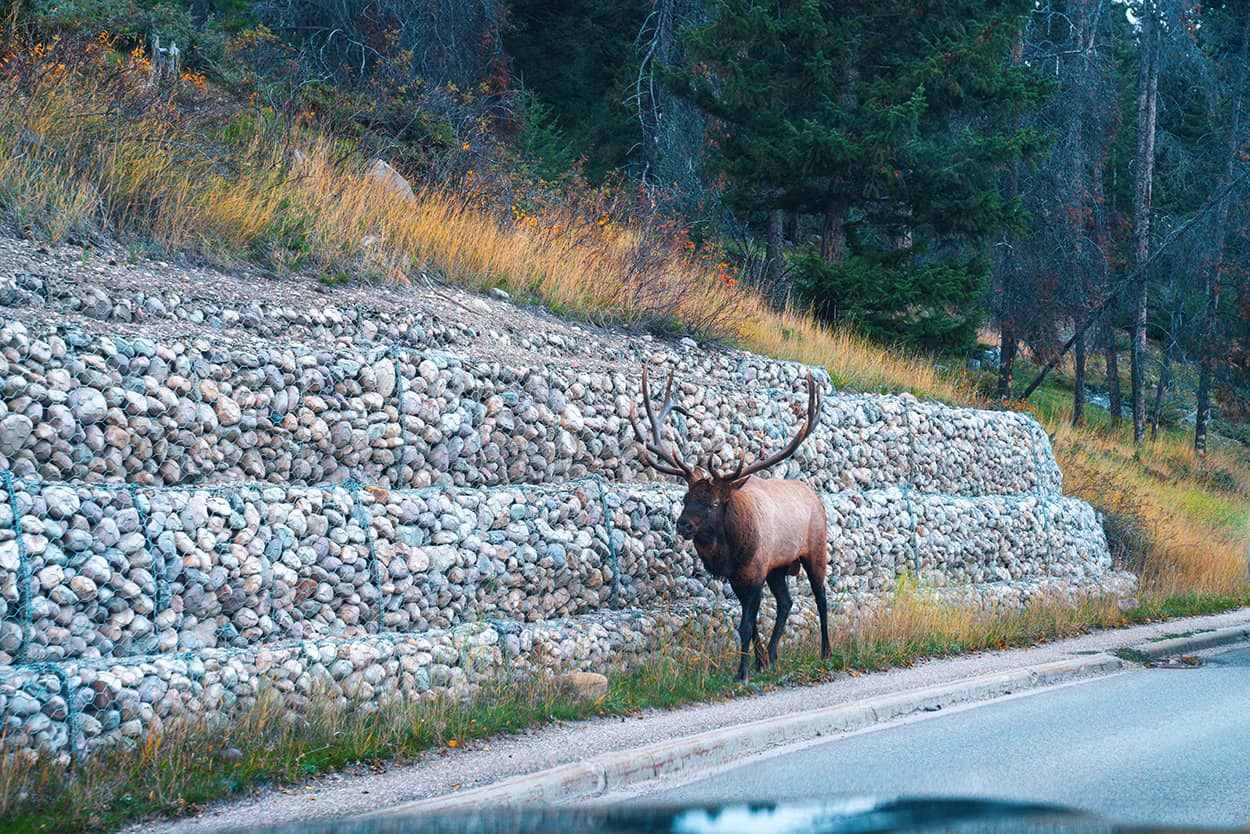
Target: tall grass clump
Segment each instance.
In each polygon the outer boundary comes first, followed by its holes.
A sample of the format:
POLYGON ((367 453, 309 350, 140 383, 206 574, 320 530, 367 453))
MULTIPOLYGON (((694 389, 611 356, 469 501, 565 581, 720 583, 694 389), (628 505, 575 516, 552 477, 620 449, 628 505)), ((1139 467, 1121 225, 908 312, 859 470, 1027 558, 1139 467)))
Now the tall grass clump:
POLYGON ((1203 460, 1198 458, 1185 438, 1162 436, 1137 448, 1120 432, 1077 429, 1064 421, 1050 424, 1056 456, 1064 474, 1066 491, 1091 503, 1103 512, 1113 548, 1120 546, 1120 566, 1140 574, 1142 597, 1156 603, 1173 597, 1200 596, 1246 601, 1250 594, 1247 582, 1247 538, 1250 534, 1250 514, 1246 513, 1250 495, 1250 471, 1243 451, 1230 448, 1213 448, 1203 460))

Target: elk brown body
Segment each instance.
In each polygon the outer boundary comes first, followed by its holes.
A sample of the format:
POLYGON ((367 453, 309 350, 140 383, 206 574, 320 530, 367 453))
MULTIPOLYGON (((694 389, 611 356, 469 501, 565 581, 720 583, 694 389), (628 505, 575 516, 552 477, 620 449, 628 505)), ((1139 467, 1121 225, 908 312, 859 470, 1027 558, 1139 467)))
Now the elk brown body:
MULTIPOLYGON (((677 523, 677 533, 692 540, 702 564, 713 576, 727 580, 741 603, 739 681, 748 679, 749 648, 757 633, 758 613, 766 583, 777 601, 777 618, 768 646, 768 666, 775 665, 779 641, 792 605, 786 578, 804 571, 812 587, 821 625, 822 658, 830 654, 825 583, 827 572, 827 533, 825 507, 814 490, 800 481, 757 478, 755 474, 791 456, 816 425, 821 403, 812 374, 808 373, 808 408, 805 422, 786 447, 747 466, 741 461, 731 473, 717 473, 710 467, 692 467, 662 439, 662 427, 671 410, 686 413, 672 402, 673 375, 669 379, 659 417, 653 411, 645 367, 641 387, 653 439, 646 440, 634 408, 629 415, 645 461, 659 471, 684 478, 688 487, 677 523)), ((764 664, 757 654, 757 668, 764 664)))

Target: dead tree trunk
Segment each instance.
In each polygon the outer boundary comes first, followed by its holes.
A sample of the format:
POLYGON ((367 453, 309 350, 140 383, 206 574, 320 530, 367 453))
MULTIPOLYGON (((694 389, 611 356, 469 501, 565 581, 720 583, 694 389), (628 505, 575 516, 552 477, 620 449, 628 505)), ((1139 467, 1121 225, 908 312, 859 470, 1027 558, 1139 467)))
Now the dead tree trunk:
MULTIPOLYGON (((998 289, 996 316, 1000 333, 1000 345, 996 397, 999 402, 1011 401, 1015 359, 1018 351, 1018 336, 1015 319, 1016 312, 1015 281, 1017 267, 1013 255, 1007 255, 1010 259, 1001 270, 1001 282, 998 289)), ((1020 192, 1020 163, 1017 159, 1008 171, 1005 185, 1007 201, 1012 202, 1018 199, 1020 192)), ((1023 29, 1017 31, 1011 53, 1011 60, 1014 65, 1023 63, 1023 29)))
POLYGON ((1074 346, 1074 380, 1073 413, 1072 421, 1074 426, 1081 426, 1084 421, 1084 410, 1086 399, 1086 339, 1084 334, 1078 334, 1074 346))
POLYGON ((1207 442, 1210 407, 1210 394, 1215 335, 1215 321, 1218 315, 1218 304, 1220 292, 1218 288, 1219 279, 1208 270, 1204 280, 1206 297, 1206 312, 1204 318, 1202 345, 1200 349, 1200 362, 1199 381, 1197 386, 1194 443, 1195 454, 1205 456, 1207 449, 1207 442))
MULTIPOLYGON (((1137 117, 1138 128, 1134 188, 1133 221, 1134 245, 1134 265, 1140 268, 1148 260, 1157 113, 1159 30, 1155 5, 1148 0, 1143 5, 1141 37, 1141 67, 1139 77, 1137 117)), ((1141 269, 1133 289, 1133 333, 1131 353, 1131 384, 1134 443, 1141 443, 1145 436, 1146 421, 1145 406, 1145 347, 1148 294, 1147 270, 1141 269)))
MULTIPOLYGON (((1066 145, 1069 168, 1067 179, 1069 230, 1069 282, 1076 295, 1069 300, 1077 310, 1083 310, 1088 303, 1088 290, 1084 231, 1087 201, 1085 153, 1083 129, 1084 114, 1082 106, 1070 106, 1068 114, 1068 135, 1066 145)), ((1074 348, 1074 385, 1072 421, 1074 426, 1083 425, 1086 394, 1086 337, 1077 333, 1074 348)), ((1075 66, 1069 70, 1075 83, 1088 76, 1080 65, 1088 35, 1088 16, 1085 1, 1077 2, 1073 48, 1076 53, 1075 66)), ((1078 318, 1074 323, 1074 329, 1082 323, 1078 318)))
MULTIPOLYGON (((1206 303, 1200 359, 1200 370, 1196 401, 1194 446, 1196 454, 1203 456, 1207 453, 1207 440, 1210 411, 1210 393, 1214 359, 1217 347, 1218 313, 1223 280, 1225 238, 1227 234, 1230 196, 1226 195, 1218 208, 1212 261, 1204 276, 1206 303)), ((1226 146, 1226 152, 1221 184, 1226 184, 1232 180, 1241 139, 1242 95, 1246 80, 1246 63, 1250 55, 1250 12, 1243 17, 1239 55, 1239 64, 1234 71, 1234 82, 1232 86, 1233 103, 1226 146)))
MULTIPOLYGON (((1095 241, 1102 279, 1099 288, 1100 295, 1105 296, 1111 289, 1111 276, 1110 255, 1112 247, 1107 228, 1105 206, 1106 198, 1103 179, 1105 174, 1105 158, 1102 150, 1093 153, 1093 167, 1091 182, 1095 241)), ((1119 374, 1116 336, 1110 309, 1100 317, 1094 342, 1103 352, 1105 366, 1108 402, 1112 426, 1119 428, 1122 418, 1122 400, 1119 374)))
POLYGON ((781 285, 784 269, 783 243, 784 239, 784 213, 782 209, 773 209, 768 215, 764 277, 766 286, 765 291, 775 297, 783 296, 781 285))
POLYGON ((1000 356, 996 396, 999 401, 1006 402, 1011 400, 1014 365, 1018 344, 1016 335, 1009 319, 1000 320, 1000 356))
POLYGON ((1115 341, 1115 330, 1108 321, 1109 315, 1105 314, 1099 328, 1106 369, 1108 404, 1112 425, 1118 427, 1122 419, 1122 401, 1118 362, 1118 353, 1115 341))
POLYGON ((1165 355, 1157 384, 1150 422, 1151 440, 1157 439, 1159 424, 1161 420, 1162 403, 1164 397, 1171 382, 1171 363, 1170 350, 1165 355))

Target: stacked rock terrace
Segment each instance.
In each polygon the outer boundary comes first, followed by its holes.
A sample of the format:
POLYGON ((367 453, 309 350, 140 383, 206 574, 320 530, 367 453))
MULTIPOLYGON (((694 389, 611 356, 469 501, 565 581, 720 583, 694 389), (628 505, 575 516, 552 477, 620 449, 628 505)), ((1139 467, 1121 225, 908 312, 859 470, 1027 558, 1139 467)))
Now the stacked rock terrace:
MULTIPOLYGON (((638 460, 627 414, 637 395, 637 367, 677 365, 682 375, 679 397, 699 419, 679 422, 687 452, 698 457, 764 449, 784 438, 802 416, 798 398, 805 369, 730 351, 658 350, 651 344, 627 370, 583 369, 556 358, 538 367, 390 346, 328 348, 279 343, 245 335, 193 334, 187 339, 154 340, 130 325, 107 332, 70 320, 22 322, 11 318, 0 326, 0 373, 4 379, 6 412, 0 416, 0 467, 43 480, 121 480, 149 486, 264 479, 277 483, 324 483, 350 476, 389 487, 547 483, 592 474, 625 483, 654 477, 638 460)), ((824 491, 902 486, 924 492, 964 495, 1060 493, 1061 479, 1043 430, 1027 415, 950 408, 904 396, 841 395, 828 398, 821 425, 787 467, 824 491)))
MULTIPOLYGON (((15 479, 11 504, 0 509, 0 605, 0 664, 140 655, 318 638, 418 632, 490 620, 535 622, 622 608, 654 609, 676 602, 724 599, 722 584, 707 582, 687 549, 672 550, 680 492, 668 487, 614 486, 590 479, 560 487, 386 491, 353 486, 319 487, 233 486, 214 489, 123 489, 85 485, 42 485, 15 479)), ((971 584, 1040 579, 1086 583, 1101 576, 1097 519, 1083 502, 1030 496, 961 500, 888 490, 824 495, 833 541, 832 588, 839 594, 881 593, 903 572, 916 572, 936 583, 971 584)))
MULTIPOLYGON (((65 752, 140 735, 181 710, 226 707, 264 682, 304 698, 315 684, 368 704, 399 692, 456 691, 509 669, 603 667, 608 657, 644 656, 644 635, 722 615, 725 589, 703 577, 689 551, 671 549, 680 489, 655 483, 638 461, 627 419, 641 365, 678 370, 683 403, 700 418, 679 426, 691 456, 731 446, 757 451, 788 436, 800 415, 803 368, 739 352, 601 333, 452 291, 434 301, 386 290, 346 291, 337 307, 317 293, 275 282, 275 302, 255 303, 255 287, 219 272, 90 264, 4 240, 0 264, 16 276, 0 326, 0 466, 8 499, 0 511, 0 716, 35 749, 65 752)), ((832 586, 847 597, 885 592, 904 571, 996 603, 1043 592, 1103 591, 1129 581, 1111 570, 1099 521, 1087 504, 1064 497, 1045 433, 1029 417, 918 403, 912 397, 828 395, 821 425, 786 469, 822 491, 830 522, 832 586)), ((811 613, 801 604, 797 630, 811 613)))

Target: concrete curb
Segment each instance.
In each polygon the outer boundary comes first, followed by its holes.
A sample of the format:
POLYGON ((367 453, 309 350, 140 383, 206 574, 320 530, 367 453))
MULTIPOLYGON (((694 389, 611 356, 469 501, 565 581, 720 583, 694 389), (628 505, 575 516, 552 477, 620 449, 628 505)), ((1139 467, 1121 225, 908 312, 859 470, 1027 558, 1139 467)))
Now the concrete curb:
POLYGON ((1250 641, 1250 624, 1238 626, 1232 626, 1182 637, 1173 638, 1147 643, 1134 647, 1136 651, 1152 660, 1157 660, 1169 656, 1195 652, 1240 642, 1250 641))
MULTIPOLYGON (((799 714, 790 714, 741 725, 722 728, 635 749, 603 755, 457 793, 410 802, 374 812, 370 817, 385 817, 535 803, 552 804, 590 799, 656 778, 689 769, 717 767, 777 746, 814 739, 829 734, 854 731, 914 714, 1116 672, 1132 664, 1105 652, 1088 656, 1036 665, 799 714)), ((1136 650, 1151 660, 1250 640, 1250 623, 1137 646, 1136 650)))

